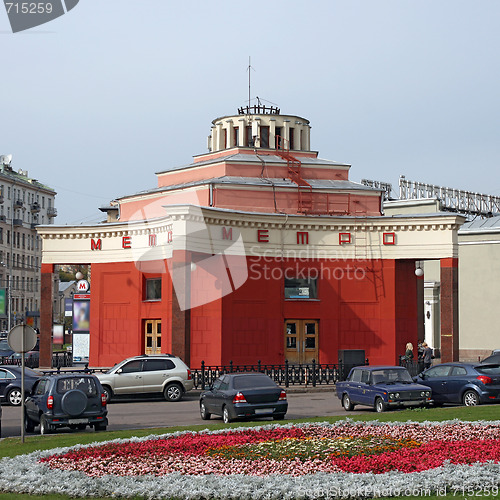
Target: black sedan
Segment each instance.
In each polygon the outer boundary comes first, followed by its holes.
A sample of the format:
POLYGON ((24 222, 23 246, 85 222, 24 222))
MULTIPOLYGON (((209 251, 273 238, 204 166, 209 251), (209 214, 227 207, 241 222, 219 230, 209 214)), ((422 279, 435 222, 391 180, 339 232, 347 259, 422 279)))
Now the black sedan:
POLYGON ((448 403, 462 404, 466 406, 474 406, 483 403, 500 402, 500 364, 487 364, 450 362, 434 366, 414 377, 414 381, 432 389, 432 398, 436 405, 448 403))
POLYGON ((222 416, 224 423, 228 423, 237 418, 252 418, 271 417, 275 420, 281 420, 285 417, 288 407, 286 392, 282 389, 267 375, 260 373, 235 373, 222 375, 206 390, 200 394, 200 414, 202 419, 207 420, 213 414, 222 416))
MULTIPOLYGON (((13 406, 19 406, 22 402, 21 379, 22 367, 15 365, 0 365, 0 401, 5 402, 13 406)), ((35 371, 25 367, 25 393, 28 394, 31 390, 34 383, 41 375, 35 371)))

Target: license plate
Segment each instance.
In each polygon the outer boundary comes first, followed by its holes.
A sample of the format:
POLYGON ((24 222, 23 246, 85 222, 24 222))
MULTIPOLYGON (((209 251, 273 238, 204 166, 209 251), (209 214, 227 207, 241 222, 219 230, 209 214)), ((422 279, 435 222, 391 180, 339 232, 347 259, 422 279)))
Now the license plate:
POLYGON ((255 409, 255 414, 271 414, 273 411, 273 409, 255 409))
POLYGON ((88 419, 83 418, 81 419, 69 419, 68 422, 70 424, 79 424, 88 423, 88 419))

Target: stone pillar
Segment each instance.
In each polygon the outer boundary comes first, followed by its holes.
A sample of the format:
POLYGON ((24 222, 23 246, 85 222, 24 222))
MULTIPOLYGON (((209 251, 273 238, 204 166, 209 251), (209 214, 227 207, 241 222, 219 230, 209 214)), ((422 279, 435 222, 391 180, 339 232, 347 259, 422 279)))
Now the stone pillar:
POLYGON ((172 354, 179 356, 190 367, 190 332, 191 334, 190 321, 191 275, 191 258, 189 252, 182 250, 174 250, 173 252, 170 270, 172 279, 172 354))
POLYGON ((229 149, 235 146, 234 133, 234 129, 232 120, 228 120, 226 124, 227 134, 227 143, 226 147, 229 149))
POLYGON ((270 119, 269 124, 269 148, 271 149, 275 149, 276 141, 276 119, 270 119))
POLYGON ((458 300, 458 258, 446 258, 440 260, 441 292, 441 362, 459 361, 459 323, 458 300))
POLYGON ((241 147, 245 146, 246 128, 246 121, 244 118, 240 118, 238 121, 239 145, 241 147))
POLYGON ((283 128, 282 132, 283 136, 283 149, 291 149, 290 146, 290 120, 284 120, 283 128))
POLYGON ((217 135, 216 146, 216 150, 219 151, 224 149, 224 134, 222 124, 222 122, 218 122, 216 125, 217 135))
POLYGON ((310 151, 310 127, 309 125, 305 125, 304 128, 304 139, 303 150, 308 151, 310 151))
POLYGON ((40 315, 40 349, 39 368, 52 368, 52 338, 53 316, 53 279, 54 265, 50 264, 42 264, 41 269, 41 292, 40 315))

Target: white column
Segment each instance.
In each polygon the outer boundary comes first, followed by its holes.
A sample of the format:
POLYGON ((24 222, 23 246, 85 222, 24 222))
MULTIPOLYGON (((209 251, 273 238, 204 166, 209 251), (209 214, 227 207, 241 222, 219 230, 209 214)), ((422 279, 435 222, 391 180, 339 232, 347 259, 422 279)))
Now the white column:
POLYGON ((222 122, 220 122, 216 124, 217 130, 217 135, 216 150, 219 151, 223 149, 224 149, 224 137, 223 133, 222 122))
POLYGON ((246 125, 246 121, 244 118, 240 118, 239 121, 239 143, 240 147, 244 146, 245 144, 246 125))
POLYGON ((228 120, 226 123, 227 135, 227 148, 230 148, 234 147, 234 129, 232 120, 228 120))
POLYGON ((276 144, 276 119, 272 118, 271 117, 269 124, 270 128, 269 129, 269 148, 274 149, 276 144))
POLYGON ((303 149, 306 151, 310 151, 311 146, 310 145, 310 131, 311 127, 309 125, 305 125, 304 128, 304 144, 303 149))
POLYGON ((283 129, 283 136, 284 140, 283 149, 289 149, 290 147, 290 131, 289 133, 290 127, 290 120, 284 120, 283 129))
POLYGON ((303 124, 300 122, 296 122, 295 125, 295 130, 296 134, 295 141, 295 145, 294 145, 296 150, 302 150, 302 144, 303 136, 302 138, 303 133, 302 132, 303 128, 303 124))

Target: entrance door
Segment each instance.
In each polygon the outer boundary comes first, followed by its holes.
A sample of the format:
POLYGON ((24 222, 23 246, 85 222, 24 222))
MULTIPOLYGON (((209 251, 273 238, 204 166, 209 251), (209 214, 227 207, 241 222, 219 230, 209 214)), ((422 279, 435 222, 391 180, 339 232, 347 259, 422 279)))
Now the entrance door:
POLYGON ((145 320, 145 354, 161 354, 161 320, 145 320))
POLYGON ((285 327, 284 338, 285 344, 285 357, 289 363, 311 363, 314 358, 318 362, 318 320, 285 320, 285 327))

